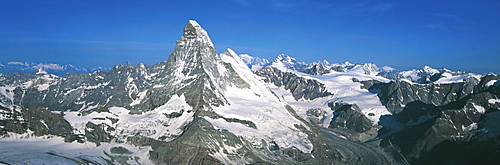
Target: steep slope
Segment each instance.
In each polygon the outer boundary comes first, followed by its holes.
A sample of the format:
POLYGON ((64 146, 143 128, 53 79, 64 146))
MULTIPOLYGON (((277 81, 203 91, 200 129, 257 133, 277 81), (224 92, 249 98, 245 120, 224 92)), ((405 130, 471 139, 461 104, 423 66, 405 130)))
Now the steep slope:
MULTIPOLYGON (((168 61, 165 72, 158 78, 140 103, 132 107, 140 112, 167 106, 170 101, 174 98, 180 97, 185 99, 185 103, 192 107, 191 117, 197 118, 197 120, 211 119, 222 119, 236 123, 246 123, 251 127, 256 127, 255 122, 240 119, 243 116, 230 117, 236 113, 235 109, 240 107, 227 108, 247 102, 243 100, 248 97, 255 96, 259 96, 263 102, 273 98, 272 103, 263 104, 268 105, 277 104, 282 110, 286 112, 285 108, 280 101, 266 89, 261 87, 256 87, 257 82, 244 63, 230 50, 220 56, 215 54, 215 50, 206 32, 195 21, 190 21, 186 26, 184 30, 184 36, 178 41, 175 49, 168 61), (253 95, 241 96, 239 92, 245 92, 253 95), (222 109, 220 112, 213 109, 222 109)), ((252 113, 252 109, 248 111, 242 111, 242 114, 252 113)), ((245 109, 252 108, 246 104, 245 109)))
MULTIPOLYGON (((316 161, 311 154, 313 147, 312 142, 308 140, 308 134, 303 132, 310 128, 292 115, 282 102, 253 75, 251 71, 235 52, 229 49, 218 57, 207 33, 195 21, 189 21, 184 30, 184 36, 178 41, 175 49, 168 61, 164 75, 159 78, 148 92, 140 104, 134 106, 135 109, 142 111, 159 107, 167 106, 172 98, 179 96, 185 98, 185 102, 193 109, 186 112, 178 112, 181 118, 187 112, 191 121, 181 127, 183 131, 174 141, 167 143, 141 136, 130 137, 133 144, 140 145, 151 145, 152 142, 161 145, 153 147, 152 155, 162 155, 166 154, 169 156, 152 156, 153 160, 159 163, 214 163, 219 162, 226 163, 243 163, 274 162, 278 160, 283 162, 316 161), (184 156, 194 151, 198 154, 190 158, 184 156), (293 152, 295 154, 284 154, 283 151, 293 152), (149 141, 149 143, 143 143, 138 141, 149 141), (182 148, 176 147, 182 144, 182 148)), ((329 151, 334 154, 335 150, 329 151)))

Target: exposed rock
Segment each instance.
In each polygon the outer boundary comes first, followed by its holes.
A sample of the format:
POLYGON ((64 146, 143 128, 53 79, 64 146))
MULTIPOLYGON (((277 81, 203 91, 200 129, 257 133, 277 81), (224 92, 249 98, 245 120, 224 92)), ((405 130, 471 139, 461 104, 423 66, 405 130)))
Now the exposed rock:
MULTIPOLYGON (((400 80, 392 82, 385 84, 379 84, 375 83, 369 87, 369 90, 374 91, 382 91, 379 93, 379 97, 382 102, 392 114, 397 114, 403 111, 404 107, 409 103, 417 101, 427 104, 431 104, 437 106, 442 106, 463 98, 472 93, 475 85, 479 82, 473 77, 464 83, 440 84, 427 84, 423 85, 419 84, 414 84, 404 81, 400 80)), ((365 82, 365 86, 367 85, 365 82)))
POLYGON ((293 73, 288 72, 284 72, 272 66, 268 66, 264 68, 256 71, 255 74, 263 77, 265 82, 272 83, 277 86, 282 86, 286 89, 290 90, 294 98, 297 100, 302 98, 308 100, 312 100, 316 98, 332 95, 332 93, 328 92, 323 84, 315 80, 307 79, 300 77, 293 73))
POLYGON ((356 105, 349 104, 340 102, 336 102, 334 103, 329 103, 329 107, 333 110, 334 116, 331 122, 330 123, 329 128, 343 128, 356 131, 356 132, 361 133, 368 131, 372 129, 372 122, 363 114, 362 113, 360 108, 356 105))
POLYGON ((17 107, 13 107, 12 109, 1 107, 0 114, 5 117, 8 117, 8 119, 0 120, 0 135, 4 135, 10 132, 21 134, 28 133, 28 130, 32 131, 33 135, 37 136, 50 135, 55 135, 59 136, 64 137, 67 142, 78 140, 78 136, 74 135, 73 130, 70 124, 60 116, 49 111, 44 108, 37 108, 21 109, 17 107))
POLYGON ((103 123, 99 124, 95 124, 91 122, 87 122, 85 126, 86 126, 85 135, 87 141, 97 143, 95 144, 100 145, 100 142, 109 142, 113 139, 116 138, 109 133, 115 130, 114 129, 108 125, 103 123))
POLYGON ((330 73, 331 71, 322 64, 318 63, 315 64, 305 69, 300 71, 301 72, 313 75, 321 75, 330 73))
MULTIPOLYGON (((498 76, 489 75, 484 77, 479 81, 472 79, 467 79, 464 83, 442 84, 429 84, 425 85, 415 84, 399 81, 386 84, 374 84, 369 88, 373 90, 378 89, 380 93, 379 97, 386 103, 386 107, 394 113, 394 119, 405 126, 402 131, 384 138, 381 145, 387 148, 388 152, 393 152, 393 156, 401 161, 406 161, 418 164, 439 163, 452 164, 472 163, 479 153, 483 153, 486 159, 481 162, 492 162, 496 161, 495 154, 490 151, 498 150, 498 141, 494 139, 500 136, 500 128, 491 126, 487 132, 495 132, 487 137, 480 131, 490 126, 493 116, 499 112, 500 104, 493 103, 491 100, 496 100, 500 97, 497 86, 485 86, 486 83, 499 78, 498 76), (481 152, 478 146, 484 146, 489 153, 481 152), (401 109, 395 104, 404 105, 401 109), (489 147, 488 143, 495 143, 489 147), (408 100, 414 100, 409 103, 408 100), (399 156, 403 154, 404 158, 399 156)), ((369 82, 366 86, 370 86, 369 82)), ((380 131, 384 131, 385 127, 380 131)))

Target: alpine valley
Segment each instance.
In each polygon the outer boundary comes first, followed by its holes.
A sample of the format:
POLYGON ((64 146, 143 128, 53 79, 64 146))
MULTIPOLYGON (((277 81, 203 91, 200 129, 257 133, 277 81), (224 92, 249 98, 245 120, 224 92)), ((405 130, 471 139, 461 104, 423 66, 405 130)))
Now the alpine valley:
POLYGON ((208 33, 195 21, 190 20, 184 27, 183 34, 168 59, 153 65, 138 64, 134 67, 129 63, 113 67, 110 71, 95 71, 91 73, 68 73, 63 77, 39 69, 32 73, 0 73, 0 164, 497 164, 500 160, 500 75, 492 74, 485 75, 427 67, 406 71, 399 71, 387 66, 379 67, 371 63, 362 64, 317 62, 311 64, 300 62, 288 55, 279 55, 273 62, 245 54, 241 55, 230 49, 218 55, 208 33))

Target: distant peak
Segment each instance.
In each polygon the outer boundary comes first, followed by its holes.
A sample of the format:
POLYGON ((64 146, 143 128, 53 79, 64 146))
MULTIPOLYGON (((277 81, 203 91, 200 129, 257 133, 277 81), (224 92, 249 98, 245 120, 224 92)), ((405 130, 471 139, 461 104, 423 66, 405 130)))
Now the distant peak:
POLYGON ((241 54, 240 57, 250 58, 254 58, 253 57, 247 54, 241 54))
POLYGON ((295 63, 296 61, 296 59, 290 56, 284 54, 280 54, 273 62, 291 62, 295 63))
POLYGON ((306 63, 302 62, 297 62, 295 58, 289 56, 284 54, 280 54, 272 63, 272 65, 276 67, 281 69, 285 69, 300 70, 304 69, 308 66, 306 63))
POLYGON ((285 54, 282 54, 278 55, 277 59, 287 59, 292 58, 293 60, 293 58, 285 54))
POLYGON ((425 70, 434 69, 432 67, 425 65, 427 66, 425 66, 421 68, 425 70))
POLYGON ((438 73, 441 72, 437 69, 435 69, 429 66, 425 66, 420 69, 424 72, 434 74, 434 73, 438 73))
POLYGON ((326 65, 327 65, 331 64, 326 60, 321 60, 323 61, 319 61, 319 63, 326 65))
POLYGON ((36 72, 35 70, 35 74, 38 74, 36 75, 41 74, 48 74, 44 69, 40 68, 38 68, 36 72))

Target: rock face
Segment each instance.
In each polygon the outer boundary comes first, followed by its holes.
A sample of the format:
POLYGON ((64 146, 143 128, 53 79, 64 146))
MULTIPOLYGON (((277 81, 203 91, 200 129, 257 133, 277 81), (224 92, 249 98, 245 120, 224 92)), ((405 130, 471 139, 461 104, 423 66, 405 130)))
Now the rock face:
MULTIPOLYGON (((223 81, 225 75, 220 75, 217 66, 222 65, 220 59, 217 55, 214 47, 206 31, 202 29, 200 25, 194 21, 190 21, 184 28, 184 36, 178 41, 174 50, 166 64, 166 69, 155 81, 152 88, 146 93, 146 97, 142 100, 140 104, 135 105, 134 109, 153 109, 166 103, 173 94, 181 95, 182 93, 186 97, 188 104, 194 107, 203 105, 204 104, 218 106, 226 105, 227 101, 223 97, 220 90, 216 88, 216 83, 228 83, 223 81)), ((225 84, 221 84, 223 87, 225 84)))
POLYGON ((263 77, 265 82, 270 82, 277 86, 282 86, 286 89, 290 90, 293 96, 296 100, 301 99, 312 100, 320 97, 324 97, 332 94, 325 89, 324 85, 314 80, 302 78, 292 73, 288 72, 284 72, 272 66, 269 66, 255 72, 256 75, 263 77))
POLYGON ((59 136, 64 137, 67 142, 70 142, 76 140, 82 140, 78 137, 72 132, 72 128, 70 124, 60 116, 49 111, 44 108, 36 108, 22 109, 17 107, 12 109, 0 107, 2 118, 0 121, 0 130, 0 135, 8 135, 9 132, 19 134, 32 134, 36 136, 49 135, 55 135, 59 136))
POLYGON ((408 104, 412 102, 419 101, 426 104, 431 104, 437 106, 442 106, 454 101, 461 99, 472 93, 475 86, 479 83, 477 79, 473 78, 469 78, 462 83, 442 84, 438 84, 420 85, 412 83, 402 80, 392 82, 378 87, 376 86, 371 87, 371 90, 381 90, 383 91, 379 96, 381 100, 392 114, 397 114, 403 111, 404 107, 408 104))
POLYGON ((301 70, 301 72, 313 75, 322 75, 327 74, 331 72, 331 70, 327 69, 325 65, 318 63, 316 64, 314 64, 314 65, 303 70, 301 70))
MULTIPOLYGON (((414 84, 402 81, 372 85, 371 90, 380 90, 379 97, 394 116, 386 116, 387 119, 392 118, 404 126, 403 131, 385 137, 381 144, 396 155, 402 154, 407 162, 419 164, 436 163, 454 164, 474 163, 478 157, 484 157, 480 161, 487 164, 498 161, 498 154, 491 152, 482 152, 478 147, 484 147, 487 151, 498 150, 499 146, 495 138, 500 137, 497 127, 490 127, 492 121, 497 119, 497 113, 500 107, 497 101, 499 97, 498 86, 490 85, 485 85, 489 82, 496 81, 499 77, 495 75, 489 75, 477 80, 472 78, 466 79, 463 83, 441 84, 414 84)), ((391 126, 387 126, 379 132, 390 132, 391 126)))
POLYGON ((334 103, 329 103, 329 107, 331 107, 333 111, 334 115, 334 116, 330 123, 329 128, 343 128, 356 131, 356 132, 361 133, 368 131, 372 129, 372 122, 363 114, 362 113, 360 109, 356 104, 352 105, 344 103, 340 103, 336 102, 334 103))

